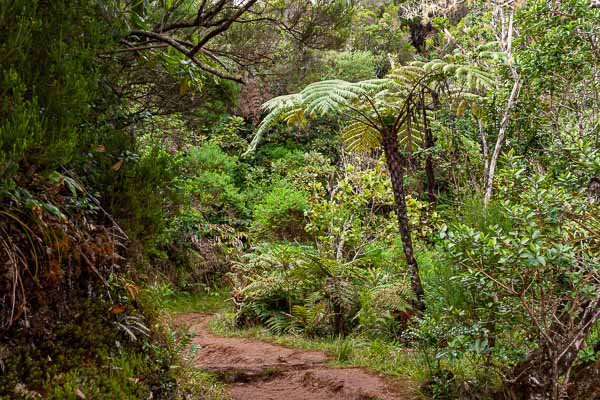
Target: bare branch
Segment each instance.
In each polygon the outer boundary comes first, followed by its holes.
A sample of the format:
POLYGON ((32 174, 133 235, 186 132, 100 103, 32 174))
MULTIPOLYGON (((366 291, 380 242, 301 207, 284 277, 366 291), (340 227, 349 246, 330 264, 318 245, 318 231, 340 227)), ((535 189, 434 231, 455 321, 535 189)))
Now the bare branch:
POLYGON ((141 36, 165 43, 172 47, 187 57, 197 66, 201 69, 220 78, 242 83, 245 81, 239 76, 233 75, 229 73, 218 70, 201 62, 190 53, 187 48, 178 41, 168 36, 158 33, 150 31, 135 30, 129 35, 137 36, 141 36))

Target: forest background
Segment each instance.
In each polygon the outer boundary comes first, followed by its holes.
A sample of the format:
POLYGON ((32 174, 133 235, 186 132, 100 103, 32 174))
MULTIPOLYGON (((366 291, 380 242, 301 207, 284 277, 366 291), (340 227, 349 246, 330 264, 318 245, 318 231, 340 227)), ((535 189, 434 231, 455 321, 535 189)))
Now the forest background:
POLYGON ((339 360, 352 364, 366 364, 388 375, 410 376, 428 398, 599 399, 600 362, 600 103, 600 11, 588 0, 547 1, 251 0, 45 1, 0 0, 0 398, 78 398, 84 389, 89 398, 210 398, 211 377, 183 367, 180 352, 187 338, 165 321, 170 304, 192 301, 197 312, 206 299, 228 297, 230 308, 219 323, 224 331, 261 327, 264 334, 289 336, 313 342, 332 341, 339 360), (131 382, 131 376, 144 376, 143 382, 131 382))

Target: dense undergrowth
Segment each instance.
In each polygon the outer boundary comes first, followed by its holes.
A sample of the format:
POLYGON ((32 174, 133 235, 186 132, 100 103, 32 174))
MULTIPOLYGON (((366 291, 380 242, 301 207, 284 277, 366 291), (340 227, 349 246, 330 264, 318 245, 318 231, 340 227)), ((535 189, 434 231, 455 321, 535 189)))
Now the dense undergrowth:
MULTIPOLYGON (((132 261, 137 253, 132 243, 142 241, 141 231, 153 238, 158 232, 148 232, 139 219, 155 228, 166 216, 162 209, 165 197, 153 189, 154 203, 137 204, 130 209, 132 189, 140 195, 140 187, 131 187, 140 174, 148 178, 147 169, 134 153, 135 145, 114 116, 122 105, 111 90, 109 83, 114 70, 110 63, 98 62, 102 54, 111 49, 123 26, 103 23, 103 8, 92 2, 40 2, 18 1, 0 3, 1 37, 0 138, 0 256, 1 260, 0 347, 0 398, 14 399, 45 398, 65 399, 82 398, 175 398, 183 386, 177 384, 177 373, 171 368, 179 359, 176 337, 159 325, 159 311, 132 280, 132 261), (125 209, 145 212, 143 216, 128 213, 125 209)), ((169 177, 163 169, 157 179, 146 184, 165 183, 169 177)), ((157 160, 156 153, 149 152, 147 157, 157 160)))
POLYGON ((583 0, 492 3, 488 2, 306 1, 39 1, 0 1, 0 398, 120 398, 227 398, 226 389, 210 374, 191 368, 187 335, 169 325, 170 315, 185 312, 217 312, 224 315, 210 323, 215 333, 262 337, 282 344, 328 351, 338 364, 365 366, 393 376, 409 377, 427 398, 598 399, 600 339, 600 159, 598 121, 598 10, 583 0))

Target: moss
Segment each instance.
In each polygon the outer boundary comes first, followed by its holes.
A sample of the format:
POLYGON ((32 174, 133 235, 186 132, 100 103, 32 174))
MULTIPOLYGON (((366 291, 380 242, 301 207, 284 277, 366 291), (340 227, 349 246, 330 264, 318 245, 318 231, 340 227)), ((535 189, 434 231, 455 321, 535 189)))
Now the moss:
POLYGON ((16 345, 11 355, 5 363, 5 370, 0 380, 0 398, 23 399, 36 392, 49 399, 77 399, 78 390, 88 398, 99 399, 134 399, 147 398, 152 394, 156 398, 172 398, 176 390, 176 382, 170 368, 174 355, 165 344, 159 332, 153 332, 149 338, 138 337, 136 341, 131 341, 110 319, 106 312, 106 306, 99 302, 86 301, 73 305, 63 324, 51 335, 53 339, 38 343, 32 337, 30 343, 16 345))

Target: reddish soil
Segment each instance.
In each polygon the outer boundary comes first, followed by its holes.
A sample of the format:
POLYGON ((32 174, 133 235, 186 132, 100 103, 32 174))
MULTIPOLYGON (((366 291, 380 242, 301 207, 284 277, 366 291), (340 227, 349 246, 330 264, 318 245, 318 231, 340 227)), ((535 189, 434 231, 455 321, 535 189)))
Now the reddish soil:
POLYGON ((218 374, 226 382, 231 383, 230 390, 231 396, 236 400, 407 400, 416 398, 407 385, 376 374, 361 368, 331 368, 326 365, 329 359, 325 353, 321 352, 297 350, 252 339, 219 337, 208 332, 206 326, 211 316, 204 314, 187 314, 178 317, 178 322, 188 327, 193 334, 192 345, 199 346, 194 363, 198 367, 218 374))

